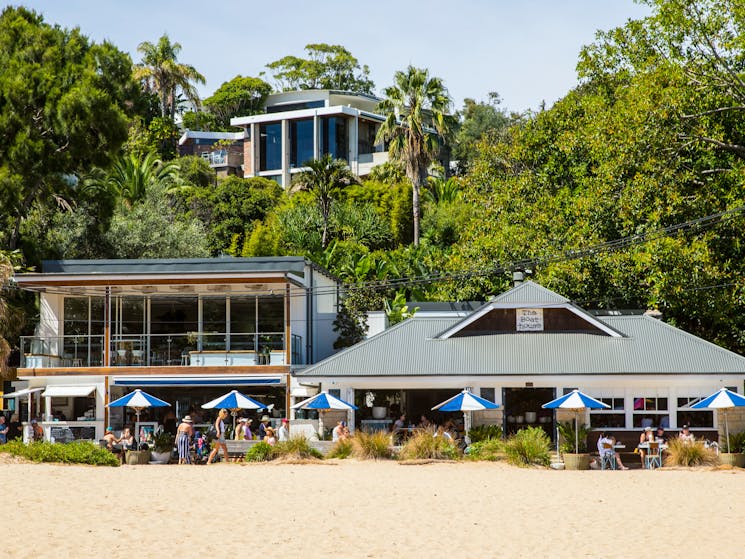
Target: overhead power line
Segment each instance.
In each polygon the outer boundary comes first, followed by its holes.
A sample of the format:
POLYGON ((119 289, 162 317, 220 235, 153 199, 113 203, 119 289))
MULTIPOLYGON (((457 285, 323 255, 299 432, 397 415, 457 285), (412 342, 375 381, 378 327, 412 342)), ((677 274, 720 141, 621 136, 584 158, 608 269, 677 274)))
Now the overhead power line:
MULTIPOLYGON (((496 263, 491 266, 456 272, 446 272, 380 280, 373 280, 343 284, 339 287, 322 287, 304 288, 302 293, 291 294, 290 297, 305 297, 308 292, 316 296, 336 294, 338 290, 351 292, 365 290, 376 291, 402 288, 448 281, 457 281, 501 275, 511 271, 530 269, 551 264, 594 257, 607 253, 615 252, 688 231, 698 232, 742 216, 745 211, 745 204, 731 209, 647 232, 628 236, 576 249, 570 249, 550 255, 538 256, 501 263, 496 263)), ((69 291, 40 288, 23 288, 30 291, 42 291, 55 294, 69 295, 69 291)), ((13 289, 22 289, 12 282, 9 287, 13 289)))

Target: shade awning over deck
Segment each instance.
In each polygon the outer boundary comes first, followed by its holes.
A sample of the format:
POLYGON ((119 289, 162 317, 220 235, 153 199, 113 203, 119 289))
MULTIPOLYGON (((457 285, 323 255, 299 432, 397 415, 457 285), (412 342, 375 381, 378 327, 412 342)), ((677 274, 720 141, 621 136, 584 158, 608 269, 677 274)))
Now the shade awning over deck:
POLYGON ((21 397, 29 395, 44 390, 43 386, 38 388, 28 388, 8 393, 2 395, 3 398, 10 398, 21 397))
POLYGON ((46 390, 42 393, 42 397, 83 397, 88 396, 96 390, 96 386, 88 385, 60 385, 58 386, 53 385, 47 386, 46 390))
POLYGON ((159 377, 141 375, 137 376, 117 377, 112 380, 112 384, 118 386, 154 386, 159 387, 198 386, 278 386, 284 384, 284 377, 280 375, 246 376, 235 376, 215 377, 211 376, 173 375, 159 377))

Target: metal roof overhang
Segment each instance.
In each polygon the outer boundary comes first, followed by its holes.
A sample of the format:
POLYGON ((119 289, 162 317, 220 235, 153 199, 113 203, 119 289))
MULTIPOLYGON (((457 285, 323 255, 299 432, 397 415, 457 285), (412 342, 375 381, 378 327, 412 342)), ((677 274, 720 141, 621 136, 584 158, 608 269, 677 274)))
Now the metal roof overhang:
POLYGON ((284 375, 267 375, 252 377, 248 376, 232 377, 199 376, 189 375, 180 376, 174 375, 155 377, 150 375, 117 377, 112 380, 112 385, 121 386, 142 387, 146 386, 157 387, 176 387, 180 386, 189 387, 204 386, 202 387, 215 386, 279 386, 284 384, 284 375))

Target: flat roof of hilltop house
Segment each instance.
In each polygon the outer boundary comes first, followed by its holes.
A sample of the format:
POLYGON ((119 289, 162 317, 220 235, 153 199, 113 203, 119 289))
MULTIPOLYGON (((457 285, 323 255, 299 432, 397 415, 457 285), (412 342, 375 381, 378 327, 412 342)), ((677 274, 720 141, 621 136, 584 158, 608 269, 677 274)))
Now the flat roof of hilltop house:
POLYGON ((693 374, 700 375, 745 374, 745 358, 737 354, 649 316, 594 316, 573 305, 569 300, 532 282, 525 282, 491 301, 467 317, 414 317, 297 373, 300 378, 449 376, 454 377, 490 376, 602 375, 693 374), (545 315, 545 329, 538 331, 517 331, 514 326, 516 315, 520 309, 536 310, 545 315))

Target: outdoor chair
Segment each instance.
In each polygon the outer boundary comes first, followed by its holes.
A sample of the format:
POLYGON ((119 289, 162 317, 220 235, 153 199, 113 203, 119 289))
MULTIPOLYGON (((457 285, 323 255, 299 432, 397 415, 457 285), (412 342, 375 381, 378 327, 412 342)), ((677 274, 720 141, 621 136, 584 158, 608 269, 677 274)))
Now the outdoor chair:
POLYGON ((647 469, 651 469, 655 467, 662 467, 660 444, 659 442, 650 442, 648 450, 645 456, 645 466, 647 469))
POLYGON ((601 470, 609 469, 616 470, 617 468, 616 456, 615 452, 611 443, 602 443, 603 450, 601 453, 601 470))

